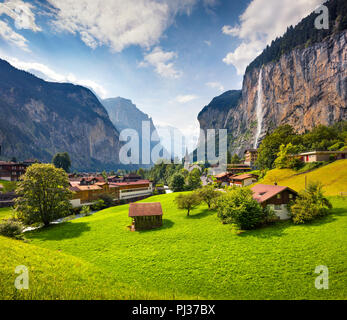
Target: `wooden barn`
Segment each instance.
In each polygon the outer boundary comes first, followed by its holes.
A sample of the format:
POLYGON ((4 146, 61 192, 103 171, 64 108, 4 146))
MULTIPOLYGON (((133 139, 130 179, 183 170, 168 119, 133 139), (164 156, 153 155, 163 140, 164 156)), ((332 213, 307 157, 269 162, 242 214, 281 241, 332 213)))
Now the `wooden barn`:
POLYGON ((158 228, 162 226, 162 219, 163 213, 161 203, 157 202, 155 203, 131 203, 129 209, 129 217, 133 218, 132 227, 132 231, 141 230, 146 230, 154 228, 158 228))

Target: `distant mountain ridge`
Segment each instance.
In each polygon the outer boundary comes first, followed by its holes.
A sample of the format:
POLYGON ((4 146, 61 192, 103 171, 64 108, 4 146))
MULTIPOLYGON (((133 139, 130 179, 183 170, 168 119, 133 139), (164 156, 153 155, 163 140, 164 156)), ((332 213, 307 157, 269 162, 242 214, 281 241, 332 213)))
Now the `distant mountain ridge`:
POLYGON ((0 143, 2 151, 1 156, 7 158, 14 157, 18 159, 35 158, 49 163, 56 152, 67 151, 72 159, 72 165, 74 169, 83 170, 103 169, 117 166, 119 150, 121 146, 119 139, 119 133, 110 120, 104 107, 90 90, 84 87, 67 83, 59 83, 47 82, 27 72, 16 69, 4 60, 0 60, 0 143))

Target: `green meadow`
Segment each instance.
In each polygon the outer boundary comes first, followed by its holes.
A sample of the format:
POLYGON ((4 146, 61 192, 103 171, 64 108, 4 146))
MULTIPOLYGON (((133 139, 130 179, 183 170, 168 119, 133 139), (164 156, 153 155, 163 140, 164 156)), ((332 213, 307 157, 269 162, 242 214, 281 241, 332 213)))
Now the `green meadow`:
POLYGON ((229 225, 221 224, 215 213, 203 205, 193 211, 189 218, 185 212, 177 209, 174 200, 177 194, 168 194, 147 198, 144 202, 161 201, 164 213, 164 225, 161 229, 139 232, 130 232, 127 227, 131 222, 128 216, 128 205, 109 208, 93 215, 26 234, 26 243, 0 237, 0 298, 7 299, 197 299, 347 299, 347 200, 339 197, 330 198, 334 205, 334 214, 309 224, 297 226, 288 221, 236 235, 229 225), (15 266, 20 264, 28 266, 31 278, 29 290, 17 291, 13 286, 15 266), (329 268, 329 290, 319 290, 315 289, 315 267, 324 264, 329 268))

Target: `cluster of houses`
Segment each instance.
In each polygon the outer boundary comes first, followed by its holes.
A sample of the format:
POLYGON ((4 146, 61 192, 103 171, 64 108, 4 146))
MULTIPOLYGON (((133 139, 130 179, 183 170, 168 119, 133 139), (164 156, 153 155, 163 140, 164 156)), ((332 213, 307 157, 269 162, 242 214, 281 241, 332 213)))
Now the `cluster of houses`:
POLYGON ((128 174, 123 176, 111 176, 106 179, 101 175, 78 177, 71 175, 69 176, 70 189, 73 193, 73 198, 71 201, 72 207, 80 207, 83 205, 89 205, 100 198, 101 195, 106 194, 110 195, 115 201, 121 201, 125 202, 132 201, 137 201, 145 198, 153 194, 153 184, 151 181, 142 179, 138 174, 128 174))
POLYGON ((36 160, 26 160, 22 162, 6 161, 0 161, 0 180, 11 181, 17 181, 19 180, 21 175, 25 174, 27 168, 31 165, 39 162, 36 160))

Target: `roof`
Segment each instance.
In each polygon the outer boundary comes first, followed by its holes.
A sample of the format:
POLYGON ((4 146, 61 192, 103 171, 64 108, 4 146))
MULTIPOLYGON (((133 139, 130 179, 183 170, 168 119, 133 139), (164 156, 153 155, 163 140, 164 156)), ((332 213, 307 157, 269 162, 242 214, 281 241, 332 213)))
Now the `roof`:
POLYGON ((236 176, 232 176, 231 179, 234 180, 243 180, 251 178, 255 178, 254 177, 252 174, 241 174, 243 175, 236 176))
POLYGON ((118 186, 135 185, 149 184, 151 182, 148 180, 137 180, 139 181, 127 182, 121 182, 111 183, 114 185, 118 186))
POLYGON ((254 192, 253 197, 253 198, 259 202, 260 203, 261 203, 286 190, 288 190, 296 194, 298 193, 286 186, 270 185, 259 184, 255 186, 250 189, 254 192))
POLYGON ((231 173, 227 172, 223 172, 225 173, 222 173, 214 176, 217 178, 221 178, 226 177, 231 175, 231 173))
POLYGON ((345 151, 316 151, 304 152, 297 155, 299 156, 311 155, 318 154, 347 154, 347 150, 343 150, 345 151))
POLYGON ((154 203, 131 203, 129 209, 129 217, 148 216, 159 216, 163 215, 162 207, 160 202, 156 202, 154 203))

